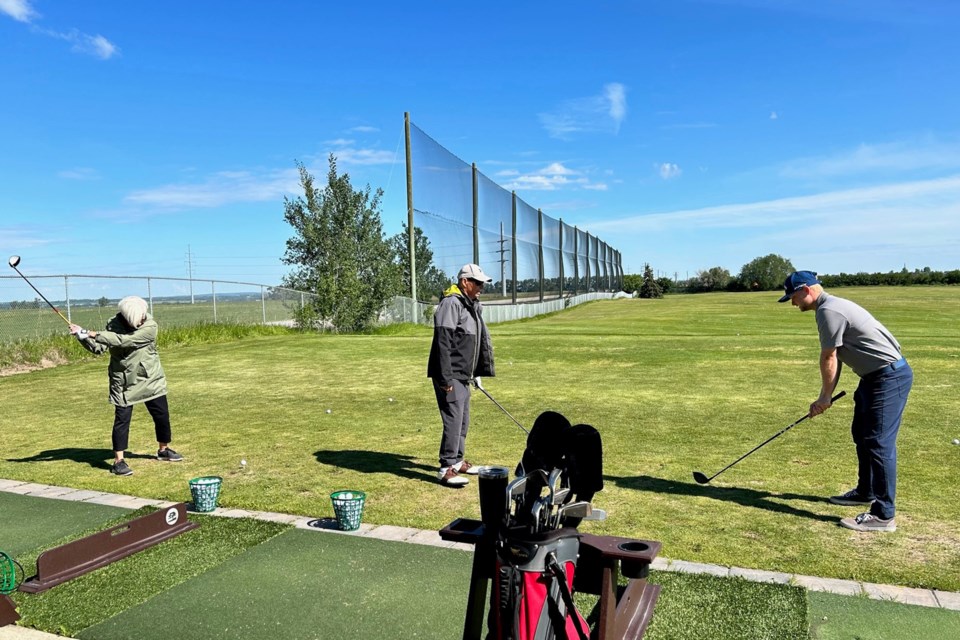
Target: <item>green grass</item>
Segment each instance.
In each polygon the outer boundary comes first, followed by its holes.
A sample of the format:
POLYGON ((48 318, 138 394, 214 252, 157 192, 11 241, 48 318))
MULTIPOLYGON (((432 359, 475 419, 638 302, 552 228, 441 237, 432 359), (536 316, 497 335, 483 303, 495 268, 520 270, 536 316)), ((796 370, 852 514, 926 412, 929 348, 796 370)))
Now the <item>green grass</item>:
MULTIPOLYGON (((594 502, 609 513, 608 521, 584 525, 589 532, 661 540, 665 557, 803 574, 960 591, 960 505, 952 497, 960 450, 949 442, 960 435, 960 396, 955 391, 960 367, 960 288, 914 287, 837 290, 872 311, 900 340, 917 376, 899 442, 898 533, 867 536, 839 528, 838 519, 857 511, 828 504, 825 497, 850 488, 855 478, 855 458, 849 432, 853 398, 846 398, 824 415, 803 423, 703 487, 692 482, 691 471, 715 472, 801 416, 819 388, 815 318, 775 302, 776 294, 717 294, 589 303, 548 317, 491 326, 499 375, 484 384, 503 406, 527 426, 547 408, 598 428, 604 440, 606 486, 594 502)), ((105 358, 0 379, 0 429, 6 435, 0 477, 188 501, 188 479, 209 473, 225 477, 221 505, 317 516, 332 515, 328 494, 344 487, 368 492, 365 522, 437 529, 459 516, 479 515, 475 483, 460 492, 439 487, 434 478, 440 424, 425 368, 431 333, 428 327, 408 327, 366 335, 251 335, 222 342, 167 345, 161 353, 169 382, 175 448, 186 456, 184 464, 172 465, 135 457, 154 453, 152 423, 143 407, 135 409, 131 440, 133 477, 120 479, 106 474, 112 409, 106 402, 105 358)), ((526 438, 490 401, 475 393, 467 456, 476 463, 517 464, 526 438)), ((846 371, 839 387, 853 393, 857 377, 846 371)))

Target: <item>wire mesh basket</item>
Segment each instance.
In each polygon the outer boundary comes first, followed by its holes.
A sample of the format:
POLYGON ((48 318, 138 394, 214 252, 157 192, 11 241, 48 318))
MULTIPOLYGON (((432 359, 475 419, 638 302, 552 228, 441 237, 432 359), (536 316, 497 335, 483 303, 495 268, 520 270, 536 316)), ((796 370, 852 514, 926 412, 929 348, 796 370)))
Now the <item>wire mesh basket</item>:
POLYGON ((2 551, 0 551, 0 594, 6 595, 12 593, 16 590, 19 583, 17 576, 18 569, 22 580, 23 572, 22 566, 10 556, 2 551))
POLYGON ((342 490, 331 493, 331 499, 338 527, 342 530, 347 531, 353 531, 360 527, 366 496, 364 492, 351 490, 342 490))
POLYGON ((216 509, 222 483, 222 478, 218 476, 207 476, 190 479, 189 484, 194 506, 194 510, 198 512, 211 512, 216 509))

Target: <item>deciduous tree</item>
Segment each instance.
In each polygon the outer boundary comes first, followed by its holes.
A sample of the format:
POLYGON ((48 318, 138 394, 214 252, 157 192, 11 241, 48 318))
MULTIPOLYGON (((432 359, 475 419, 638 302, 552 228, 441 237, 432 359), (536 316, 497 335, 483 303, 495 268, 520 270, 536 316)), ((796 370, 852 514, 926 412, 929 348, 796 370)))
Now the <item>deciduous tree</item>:
POLYGON ((284 201, 284 218, 293 227, 294 235, 287 240, 283 262, 294 268, 284 279, 284 286, 313 292, 317 295, 307 302, 300 318, 301 322, 316 320, 328 322, 338 331, 357 331, 372 326, 389 298, 399 293, 399 276, 390 245, 383 235, 380 213, 381 189, 372 194, 368 184, 363 190, 353 190, 348 173, 338 174, 335 156, 331 154, 326 185, 322 189, 315 187, 313 177, 301 163, 297 163, 303 195, 284 201))

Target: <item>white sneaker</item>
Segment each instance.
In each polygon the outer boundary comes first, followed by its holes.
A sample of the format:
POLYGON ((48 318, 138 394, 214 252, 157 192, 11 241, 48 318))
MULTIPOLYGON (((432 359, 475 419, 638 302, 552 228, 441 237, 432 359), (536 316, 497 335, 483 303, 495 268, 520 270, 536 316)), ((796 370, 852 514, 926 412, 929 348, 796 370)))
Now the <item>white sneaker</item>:
POLYGON ((479 467, 470 463, 469 461, 463 460, 454 466, 459 474, 476 475, 479 473, 479 467))
POLYGON ((438 474, 438 478, 441 484, 453 487, 461 487, 468 484, 469 480, 464 476, 460 475, 455 467, 447 467, 445 468, 441 468, 438 474))

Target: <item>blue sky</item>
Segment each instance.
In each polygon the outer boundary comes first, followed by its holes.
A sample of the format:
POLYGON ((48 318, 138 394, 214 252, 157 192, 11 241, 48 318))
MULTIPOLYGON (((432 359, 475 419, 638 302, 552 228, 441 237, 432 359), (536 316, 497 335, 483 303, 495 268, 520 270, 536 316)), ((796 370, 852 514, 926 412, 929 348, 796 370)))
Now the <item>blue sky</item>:
POLYGON ((322 181, 330 152, 358 186, 383 187, 385 232, 395 234, 406 217, 402 113, 448 149, 547 214, 600 236, 621 252, 627 272, 640 272, 647 261, 660 273, 683 278, 718 265, 736 274, 748 260, 773 252, 820 273, 960 268, 960 43, 960 3, 827 0, 672 0, 668 2, 391 2, 113 1, 0 0, 0 254, 21 254, 24 273, 187 276, 274 284, 287 270, 280 262, 291 228, 283 221, 283 197, 298 195, 295 161, 303 161, 322 181))

